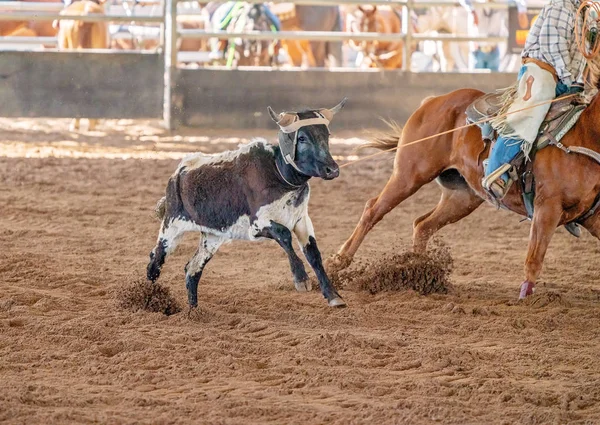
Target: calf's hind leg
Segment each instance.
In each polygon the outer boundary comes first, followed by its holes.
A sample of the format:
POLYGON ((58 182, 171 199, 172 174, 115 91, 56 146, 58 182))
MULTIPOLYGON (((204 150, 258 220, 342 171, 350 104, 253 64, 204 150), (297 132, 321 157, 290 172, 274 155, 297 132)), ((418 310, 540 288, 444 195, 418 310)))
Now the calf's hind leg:
POLYGON ((157 242, 155 247, 150 254, 150 261, 147 267, 147 278, 153 282, 157 280, 160 275, 161 269, 168 255, 172 253, 176 248, 184 233, 188 231, 195 230, 189 227, 189 222, 182 220, 174 220, 167 224, 167 218, 165 218, 162 223, 157 242))
POLYGON ((197 307, 197 292, 198 284, 202 274, 203 270, 206 265, 216 252, 223 242, 222 239, 212 235, 202 233, 198 248, 195 254, 189 261, 185 267, 186 277, 186 287, 188 295, 188 303, 191 308, 197 307))
POLYGON ((296 289, 300 292, 310 291, 311 287, 308 276, 305 270, 304 265, 293 249, 291 232, 288 228, 278 223, 271 221, 270 226, 265 228, 256 236, 260 236, 270 238, 276 241, 284 249, 288 256, 291 270, 294 278, 294 282, 296 289))

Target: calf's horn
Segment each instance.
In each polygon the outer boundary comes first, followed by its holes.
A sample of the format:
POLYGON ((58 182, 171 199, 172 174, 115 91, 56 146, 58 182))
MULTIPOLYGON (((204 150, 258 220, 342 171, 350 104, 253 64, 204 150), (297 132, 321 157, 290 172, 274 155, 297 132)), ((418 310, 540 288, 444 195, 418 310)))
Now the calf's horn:
POLYGON ((334 115, 340 111, 344 106, 347 101, 347 100, 346 96, 341 102, 332 108, 330 109, 323 109, 319 111, 330 121, 332 120, 334 115))
POLYGON ((287 112, 283 112, 279 114, 275 113, 272 108, 268 105, 268 111, 271 118, 274 121, 281 127, 285 127, 291 124, 296 119, 297 115, 294 113, 287 112))

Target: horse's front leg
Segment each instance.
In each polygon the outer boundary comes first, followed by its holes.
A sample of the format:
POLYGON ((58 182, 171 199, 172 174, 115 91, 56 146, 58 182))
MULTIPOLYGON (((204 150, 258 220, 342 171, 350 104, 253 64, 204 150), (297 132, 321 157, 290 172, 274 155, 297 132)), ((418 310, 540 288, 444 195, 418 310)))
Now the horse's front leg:
POLYGON ((559 199, 550 198, 541 203, 536 202, 530 233, 528 248, 528 252, 525 264, 525 274, 526 280, 522 283, 519 299, 522 299, 533 293, 534 287, 538 277, 542 269, 543 262, 548 246, 555 231, 560 221, 563 211, 561 203, 559 199))
POLYGON ((316 242, 313 225, 311 220, 307 213, 296 225, 294 231, 301 245, 303 251, 307 260, 313 269, 318 279, 323 296, 327 299, 329 307, 345 307, 346 304, 332 284, 323 266, 322 258, 316 242))

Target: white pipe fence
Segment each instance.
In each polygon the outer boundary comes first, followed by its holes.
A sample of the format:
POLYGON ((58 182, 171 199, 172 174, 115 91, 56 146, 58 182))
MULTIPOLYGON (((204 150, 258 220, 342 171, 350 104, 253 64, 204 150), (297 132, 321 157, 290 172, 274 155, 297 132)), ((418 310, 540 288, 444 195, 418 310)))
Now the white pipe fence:
MULTIPOLYGON (((277 32, 249 31, 238 33, 229 33, 225 31, 210 31, 195 29, 177 29, 178 16, 197 15, 196 11, 177 6, 184 0, 162 0, 162 10, 160 16, 132 13, 131 5, 124 8, 129 14, 111 14, 109 9, 107 14, 73 15, 62 15, 58 13, 63 7, 63 3, 29 3, 16 1, 0 2, 0 21, 41 21, 70 20, 86 22, 97 22, 158 24, 160 37, 159 48, 164 50, 164 94, 163 117, 167 128, 176 127, 174 107, 179 101, 173 99, 178 59, 186 61, 199 56, 193 52, 182 52, 178 56, 177 45, 178 39, 201 39, 216 38, 223 39, 244 38, 260 40, 271 40, 362 41, 403 41, 409 46, 415 41, 470 42, 505 42, 507 37, 487 37, 444 34, 440 35, 414 34, 409 19, 413 10, 431 7, 461 7, 457 1, 425 0, 294 0, 294 4, 305 5, 336 6, 343 4, 354 5, 365 4, 395 6, 402 9, 402 32, 397 34, 336 32, 330 31, 285 31, 277 32)), ((0 46, 5 45, 21 46, 34 44, 56 46, 56 37, 0 37, 0 46)), ((488 2, 484 4, 473 2, 473 8, 507 9, 508 4, 488 2)), ((410 49, 404 48, 402 70, 408 72, 411 68, 410 49)), ((154 5, 161 4, 154 0, 138 3, 144 5, 154 5)), ((245 0, 250 3, 264 3, 264 0, 245 0)), ((290 2, 285 0, 274 0, 273 3, 285 3, 290 2)))

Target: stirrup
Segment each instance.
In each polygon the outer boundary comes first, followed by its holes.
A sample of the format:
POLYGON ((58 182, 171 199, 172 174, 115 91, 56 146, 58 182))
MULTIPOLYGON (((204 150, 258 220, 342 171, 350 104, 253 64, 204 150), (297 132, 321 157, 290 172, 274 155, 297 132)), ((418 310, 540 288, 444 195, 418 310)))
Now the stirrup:
POLYGON ((510 177, 506 183, 501 178, 504 174, 510 171, 514 167, 510 164, 504 164, 484 178, 481 183, 483 187, 487 192, 492 194, 496 200, 502 200, 512 185, 514 179, 510 177))

